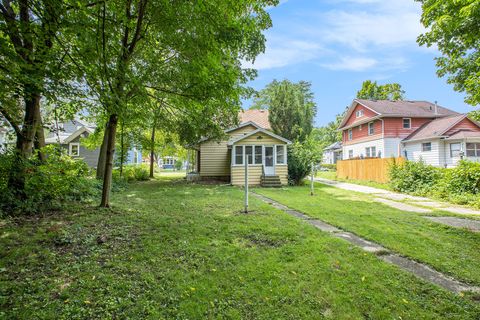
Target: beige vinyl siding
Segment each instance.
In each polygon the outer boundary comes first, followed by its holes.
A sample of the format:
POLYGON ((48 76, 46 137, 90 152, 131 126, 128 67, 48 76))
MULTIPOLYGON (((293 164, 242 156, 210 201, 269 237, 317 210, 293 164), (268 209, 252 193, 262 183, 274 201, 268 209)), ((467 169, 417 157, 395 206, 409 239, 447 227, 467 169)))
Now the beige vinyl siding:
MULTIPOLYGON (((250 165, 248 169, 249 177, 249 185, 260 185, 261 181, 262 171, 262 165, 250 165)), ((244 170, 245 166, 233 166, 232 169, 231 180, 231 184, 234 185, 244 185, 245 176, 245 172, 244 170)))
POLYGON ((213 141, 208 141, 200 145, 200 176, 207 177, 226 176, 230 176, 230 166, 231 162, 230 157, 230 153, 228 149, 226 141, 217 142, 213 141))
POLYGON ((287 185, 288 183, 288 166, 286 165, 276 165, 275 168, 275 175, 279 176, 282 185, 287 185))
MULTIPOLYGON (((241 166, 232 166, 231 185, 244 186, 245 174, 245 170, 244 172, 245 165, 241 166)), ((249 173, 249 185, 260 185, 261 183, 262 169, 262 165, 250 165, 248 173, 249 173)), ((288 169, 287 165, 275 165, 275 175, 278 175, 283 186, 284 185, 288 184, 288 169)))
MULTIPOLYGON (((230 175, 231 155, 227 145, 227 140, 223 141, 206 141, 200 145, 200 176, 205 177, 215 177, 228 176, 230 175)), ((228 133, 230 139, 235 139, 257 129, 253 126, 249 125, 228 133)))
POLYGON ((270 136, 264 133, 258 133, 241 140, 235 143, 235 145, 267 145, 278 144, 283 145, 286 143, 285 142, 270 136), (263 138, 259 139, 258 138, 259 136, 263 138))

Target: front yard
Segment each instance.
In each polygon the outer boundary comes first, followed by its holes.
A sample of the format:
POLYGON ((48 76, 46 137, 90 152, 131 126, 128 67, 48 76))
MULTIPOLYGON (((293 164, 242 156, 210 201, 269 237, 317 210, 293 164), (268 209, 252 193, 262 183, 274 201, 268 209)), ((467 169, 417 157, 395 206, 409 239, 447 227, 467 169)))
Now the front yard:
MULTIPOLYGON (((158 319, 165 318, 192 319, 215 318, 251 319, 359 319, 479 319, 480 306, 468 295, 462 297, 441 289, 378 259, 374 254, 366 253, 342 240, 334 238, 252 197, 250 214, 241 214, 243 191, 234 187, 210 185, 188 185, 174 176, 132 185, 127 190, 113 195, 113 210, 102 210, 95 207, 76 206, 65 212, 36 219, 4 220, 0 222, 0 318, 40 319, 145 318, 158 319)), ((357 233, 471 283, 480 284, 478 272, 480 265, 479 235, 429 222, 417 214, 406 213, 367 201, 359 195, 317 185, 317 195, 309 198, 307 187, 256 190, 283 203, 357 233)))

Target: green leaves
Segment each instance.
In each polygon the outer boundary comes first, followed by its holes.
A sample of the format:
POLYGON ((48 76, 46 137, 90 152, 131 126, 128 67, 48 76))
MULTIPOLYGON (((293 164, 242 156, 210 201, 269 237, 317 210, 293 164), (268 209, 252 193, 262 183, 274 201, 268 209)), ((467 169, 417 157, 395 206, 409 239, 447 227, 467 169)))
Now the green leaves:
POLYGON ((362 83, 362 87, 357 93, 357 98, 361 99, 380 100, 391 100, 395 101, 404 99, 405 93, 402 89, 400 84, 396 83, 387 84, 383 85, 379 85, 376 81, 367 80, 362 83))
POLYGON ((417 42, 421 45, 425 45, 429 47, 436 45, 443 56, 436 59, 436 64, 438 69, 437 73, 440 77, 447 76, 447 82, 454 85, 454 90, 466 93, 465 102, 474 105, 480 104, 480 55, 479 51, 480 43, 480 2, 475 0, 427 0, 422 2, 422 6, 423 12, 421 21, 428 31, 418 37, 417 42))

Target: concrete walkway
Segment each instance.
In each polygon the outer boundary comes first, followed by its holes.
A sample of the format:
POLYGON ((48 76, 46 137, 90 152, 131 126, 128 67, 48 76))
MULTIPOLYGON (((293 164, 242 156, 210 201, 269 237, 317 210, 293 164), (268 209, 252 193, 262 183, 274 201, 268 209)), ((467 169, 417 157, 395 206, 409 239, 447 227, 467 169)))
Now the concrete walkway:
POLYGON ((457 293, 466 291, 475 292, 480 292, 480 288, 463 283, 451 277, 434 270, 428 266, 397 254, 385 248, 379 244, 373 242, 362 238, 352 233, 340 229, 321 220, 313 219, 306 215, 290 208, 274 200, 259 194, 252 193, 253 196, 303 221, 312 225, 322 231, 330 233, 334 237, 342 239, 363 250, 375 254, 380 259, 388 263, 394 264, 405 271, 409 272, 422 279, 437 285, 452 292, 457 293))
POLYGON ((374 201, 380 202, 395 208, 406 211, 425 213, 431 212, 434 209, 451 212, 457 214, 480 215, 480 210, 476 210, 468 208, 453 205, 437 201, 427 198, 398 193, 386 190, 365 186, 321 178, 314 178, 314 181, 318 182, 345 190, 358 192, 375 196, 374 201), (408 201, 408 204, 403 202, 397 202, 400 201, 408 201))

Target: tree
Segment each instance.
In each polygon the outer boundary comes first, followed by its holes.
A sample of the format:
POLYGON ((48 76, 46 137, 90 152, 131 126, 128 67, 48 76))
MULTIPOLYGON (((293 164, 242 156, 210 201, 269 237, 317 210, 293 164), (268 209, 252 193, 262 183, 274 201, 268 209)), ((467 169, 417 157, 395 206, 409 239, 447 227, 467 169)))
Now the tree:
POLYGON ((222 124, 222 115, 227 115, 227 119, 233 119, 240 108, 240 97, 245 91, 242 85, 255 76, 255 71, 241 68, 241 60, 252 61, 264 48, 265 38, 261 32, 271 26, 271 20, 264 7, 277 4, 276 0, 240 0, 234 1, 212 0, 198 2, 168 2, 157 0, 117 0, 103 2, 97 6, 87 8, 77 15, 74 26, 65 37, 72 38, 78 49, 69 56, 83 73, 82 77, 86 82, 93 95, 97 96, 100 108, 91 112, 104 113, 107 119, 105 134, 106 156, 101 206, 108 207, 118 122, 132 117, 132 110, 139 108, 147 101, 149 89, 167 95, 170 108, 178 110, 182 118, 195 116, 199 118, 188 122, 194 124, 203 123, 198 127, 186 126, 195 130, 182 130, 192 138, 192 132, 219 131, 222 124))
POLYGON ((288 80, 279 81, 275 80, 259 92, 253 103, 253 108, 269 108, 269 120, 273 131, 278 134, 292 141, 304 141, 313 129, 313 122, 316 112, 316 105, 313 99, 313 94, 311 91, 311 83, 304 81, 294 83, 288 80))
POLYGON ((362 87, 357 93, 357 98, 361 99, 378 100, 394 100, 392 101, 404 100, 405 91, 403 91, 400 84, 396 83, 387 84, 383 85, 379 85, 376 81, 367 80, 362 83, 362 87))
MULTIPOLYGON (((62 72, 61 55, 55 46, 55 34, 60 31, 64 24, 67 11, 71 8, 67 1, 59 0, 19 0, 15 1, 1 1, 0 6, 0 82, 3 91, 0 95, 0 112, 16 133, 16 166, 18 170, 11 172, 9 179, 10 188, 15 191, 17 197, 24 198, 24 162, 32 155, 34 147, 38 150, 45 145, 44 131, 41 118, 40 105, 41 98, 61 83, 63 78, 62 72)), ((40 159, 44 161, 44 155, 40 153, 40 159)))
POLYGON ((311 138, 315 141, 321 153, 325 148, 334 143, 342 140, 342 132, 337 130, 345 114, 345 111, 341 114, 337 114, 335 121, 330 122, 325 126, 313 129, 311 134, 311 138))
POLYGON ((436 45, 443 56, 436 58, 437 74, 441 77, 448 76, 447 82, 453 85, 455 90, 466 93, 465 101, 472 105, 476 105, 480 104, 480 51, 479 53, 480 41, 479 25, 480 17, 480 2, 477 0, 422 0, 422 14, 421 21, 428 31, 418 37, 417 42, 421 45, 425 45, 429 47, 436 45))

